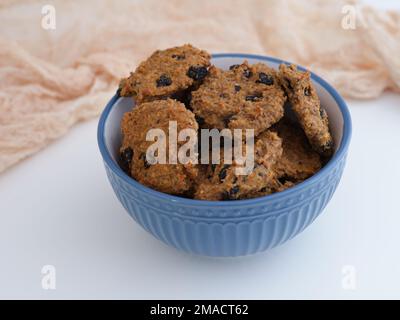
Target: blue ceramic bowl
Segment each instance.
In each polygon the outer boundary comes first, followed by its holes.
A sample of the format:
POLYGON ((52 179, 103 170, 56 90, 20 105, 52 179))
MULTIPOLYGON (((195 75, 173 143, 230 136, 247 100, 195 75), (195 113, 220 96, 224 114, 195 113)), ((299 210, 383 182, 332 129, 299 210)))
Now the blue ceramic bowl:
MULTIPOLYGON (((351 117, 344 101, 334 88, 318 76, 312 74, 312 79, 320 97, 322 103, 330 118, 331 129, 336 145, 335 153, 331 160, 315 175, 296 186, 282 192, 254 199, 230 201, 202 201, 182 198, 159 192, 142 185, 124 173, 117 164, 118 152, 121 140, 120 123, 122 115, 133 107, 132 100, 115 95, 107 105, 101 116, 98 126, 98 142, 108 178, 118 199, 134 220, 150 233, 163 242, 178 249, 191 253, 210 256, 227 257, 248 255, 263 251, 281 244, 297 235, 314 221, 323 210, 333 195, 341 178, 351 137, 351 117)), ((275 68, 284 61, 262 56, 239 54, 215 54, 211 63, 226 70, 230 65, 240 63, 245 59, 252 63, 263 62, 275 68)))

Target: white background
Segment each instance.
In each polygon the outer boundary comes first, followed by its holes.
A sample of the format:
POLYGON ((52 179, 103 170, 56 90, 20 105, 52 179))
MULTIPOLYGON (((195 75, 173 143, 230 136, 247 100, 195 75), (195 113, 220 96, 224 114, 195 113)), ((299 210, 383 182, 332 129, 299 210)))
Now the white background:
MULTIPOLYGON (((400 298, 400 167, 400 95, 388 93, 374 101, 348 101, 353 120, 353 137, 344 176, 333 198, 321 216, 299 236, 283 245, 264 253, 249 257, 229 259, 215 259, 188 255, 166 246, 141 229, 126 213, 114 195, 106 177, 96 141, 97 120, 78 125, 66 136, 43 151, 9 170, 0 177, 0 298, 141 298, 193 299, 234 298, 242 299, 321 298, 400 298), (51 264, 56 267, 56 290, 44 290, 41 285, 43 266, 51 264), (351 265, 355 271, 355 288, 351 291, 343 287, 344 267, 351 265)), ((395 1, 384 1, 383 6, 390 7, 395 1)))

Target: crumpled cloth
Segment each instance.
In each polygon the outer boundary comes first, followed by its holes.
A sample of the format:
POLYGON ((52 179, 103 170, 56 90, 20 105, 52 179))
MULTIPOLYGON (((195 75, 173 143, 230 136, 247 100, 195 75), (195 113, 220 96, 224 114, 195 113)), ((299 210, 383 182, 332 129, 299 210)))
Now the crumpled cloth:
POLYGON ((155 50, 188 43, 212 52, 234 52, 264 54, 274 56, 306 66, 328 80, 345 96, 362 99, 378 97, 384 90, 400 91, 400 12, 381 12, 371 8, 361 6, 354 0, 188 0, 145 0, 139 1, 117 0, 56 1, 14 0, 2 0, 0 4, 0 172, 41 149, 67 132, 73 124, 97 116, 115 91, 120 78, 128 75, 139 62, 155 50), (56 16, 56 30, 46 30, 42 28, 42 7, 47 4, 54 5, 56 16), (356 5, 357 18, 356 29, 343 29, 342 24, 345 15, 342 11, 345 4, 356 5))

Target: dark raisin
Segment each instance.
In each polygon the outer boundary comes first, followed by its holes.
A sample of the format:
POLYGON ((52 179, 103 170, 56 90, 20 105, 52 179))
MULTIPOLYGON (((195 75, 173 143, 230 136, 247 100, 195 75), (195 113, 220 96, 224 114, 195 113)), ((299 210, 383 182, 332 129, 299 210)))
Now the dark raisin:
POLYGON ((246 96, 245 99, 246 101, 250 101, 254 102, 260 100, 262 98, 262 94, 256 93, 255 94, 246 96))
POLYGON ((247 70, 244 70, 243 74, 246 78, 250 78, 253 74, 249 69, 245 69, 247 70))
POLYGON ((173 58, 179 61, 183 60, 185 59, 185 55, 183 54, 180 55, 174 54, 173 53, 172 58, 173 58))
POLYGON ((234 87, 235 92, 239 92, 241 90, 241 86, 236 84, 234 87))
POLYGON ((278 178, 279 183, 283 185, 288 182, 293 182, 293 184, 296 180, 294 178, 287 175, 284 175, 278 178))
POLYGON ((306 87, 304 90, 304 95, 307 96, 311 96, 311 88, 310 87, 306 87))
POLYGON ((239 191, 240 190, 239 186, 236 185, 229 191, 230 195, 236 195, 239 191))
POLYGON ((225 93, 222 93, 218 96, 221 98, 225 99, 229 97, 229 95, 225 93))
POLYGON ((120 154, 121 167, 125 170, 123 171, 129 171, 129 168, 132 160, 133 154, 133 149, 129 147, 128 147, 124 149, 120 154))
POLYGON ((191 66, 188 71, 186 75, 196 81, 202 80, 207 76, 208 72, 207 68, 202 66, 198 67, 194 66, 191 66))
POLYGON ((240 189, 238 186, 234 186, 228 191, 224 191, 222 195, 223 200, 235 200, 237 197, 237 193, 238 193, 240 189))
POLYGON ((195 118, 199 126, 201 126, 205 124, 205 122, 204 118, 203 118, 199 116, 195 116, 195 118))
POLYGON ((144 163, 144 168, 147 169, 151 166, 150 162, 149 164, 146 158, 146 154, 141 154, 140 159, 142 159, 144 163))
POLYGON ((238 64, 233 64, 235 65, 231 65, 229 68, 229 70, 233 70, 238 68, 239 67, 241 66, 238 64))
POLYGON ((285 176, 278 178, 279 183, 283 185, 288 181, 287 177, 285 176))
POLYGON ((158 80, 156 80, 157 86, 157 87, 161 87, 168 86, 172 84, 172 82, 171 78, 164 74, 163 75, 162 74, 158 80))
POLYGON ((227 173, 227 169, 231 166, 229 165, 224 165, 219 174, 219 178, 221 182, 224 180, 225 180, 227 173))
POLYGON ((259 75, 259 79, 255 81, 257 82, 255 83, 261 83, 267 85, 273 85, 274 81, 273 77, 270 75, 265 74, 267 73, 260 72, 259 75))

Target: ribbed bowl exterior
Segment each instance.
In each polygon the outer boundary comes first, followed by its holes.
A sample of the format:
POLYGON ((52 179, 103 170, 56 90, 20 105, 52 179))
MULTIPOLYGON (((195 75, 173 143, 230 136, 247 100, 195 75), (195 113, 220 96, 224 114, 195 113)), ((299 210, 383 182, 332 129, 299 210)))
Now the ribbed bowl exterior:
POLYGON ((263 251, 281 244, 294 237, 307 227, 323 210, 331 198, 340 180, 346 160, 346 153, 329 172, 313 183, 290 193, 285 197, 270 201, 267 195, 264 200, 257 203, 236 205, 232 201, 232 206, 221 207, 189 205, 182 203, 165 200, 144 192, 127 183, 105 163, 108 178, 119 200, 135 221, 161 241, 180 250, 191 253, 209 256, 224 257, 244 256, 263 251))

